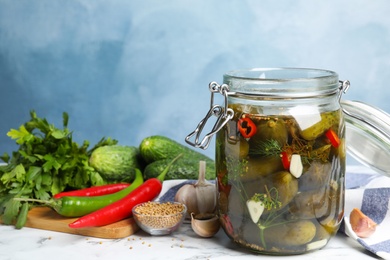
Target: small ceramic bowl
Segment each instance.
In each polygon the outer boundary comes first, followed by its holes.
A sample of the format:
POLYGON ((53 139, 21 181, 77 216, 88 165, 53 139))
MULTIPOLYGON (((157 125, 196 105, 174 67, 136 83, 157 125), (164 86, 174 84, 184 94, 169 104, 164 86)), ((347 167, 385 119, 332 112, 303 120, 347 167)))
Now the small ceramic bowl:
POLYGON ((139 227, 146 232, 152 235, 166 235, 171 233, 178 229, 183 222, 186 215, 187 209, 185 205, 181 203, 173 202, 146 202, 136 205, 132 210, 134 219, 139 227))

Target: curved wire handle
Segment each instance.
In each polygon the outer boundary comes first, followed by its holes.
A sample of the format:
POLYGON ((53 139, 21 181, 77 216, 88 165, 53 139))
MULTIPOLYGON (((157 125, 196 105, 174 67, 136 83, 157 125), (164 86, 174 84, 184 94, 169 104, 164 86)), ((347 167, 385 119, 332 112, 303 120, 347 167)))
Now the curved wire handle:
MULTIPOLYGON (((216 134, 228 121, 232 119, 234 115, 234 111, 228 107, 228 94, 235 94, 229 91, 228 85, 224 84, 220 85, 214 81, 209 84, 209 89, 211 93, 210 104, 210 108, 208 112, 204 118, 200 122, 197 126, 195 130, 188 135, 185 139, 186 142, 194 147, 203 149, 207 149, 210 143, 212 136, 216 134), (206 134, 202 140, 200 140, 200 136, 207 122, 212 116, 216 116, 217 119, 211 131, 207 134, 206 134), (224 102, 223 106, 214 103, 214 94, 218 93, 224 96, 224 102), (194 143, 190 139, 195 136, 194 143)), ((346 93, 351 83, 347 80, 345 81, 339 81, 340 85, 339 90, 340 92, 339 97, 339 101, 343 93, 346 93)))
POLYGON ((234 111, 228 107, 228 103, 227 99, 229 90, 227 84, 220 85, 214 81, 209 84, 209 89, 211 93, 210 104, 210 108, 208 112, 204 118, 200 122, 197 126, 195 130, 188 135, 185 139, 187 143, 197 148, 207 149, 210 143, 212 136, 218 132, 234 115, 234 111), (216 116, 217 119, 211 131, 207 134, 206 134, 202 140, 200 140, 200 136, 207 122, 212 116, 216 116), (214 93, 219 93, 224 96, 224 102, 223 106, 214 103, 214 93), (195 137, 194 142, 189 141, 194 135, 195 137))
POLYGON ((348 80, 342 81, 340 79, 339 84, 340 82, 339 93, 339 103, 340 101, 343 93, 344 95, 348 90, 350 86, 350 82, 348 80))

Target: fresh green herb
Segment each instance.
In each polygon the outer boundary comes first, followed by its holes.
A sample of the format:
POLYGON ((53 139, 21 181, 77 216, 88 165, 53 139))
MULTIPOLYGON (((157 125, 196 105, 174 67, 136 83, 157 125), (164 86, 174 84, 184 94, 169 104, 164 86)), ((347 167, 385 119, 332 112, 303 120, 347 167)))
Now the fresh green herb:
POLYGON ((226 168, 230 170, 229 171, 227 175, 229 179, 224 181, 227 183, 231 183, 231 185, 235 187, 236 190, 238 190, 242 200, 245 201, 249 198, 248 197, 246 193, 246 189, 242 186, 241 177, 247 173, 248 171, 248 161, 245 159, 239 160, 234 157, 230 156, 226 156, 226 168))
POLYGON ((233 157, 233 156, 230 156, 226 157, 226 168, 229 169, 229 179, 235 181, 240 180, 240 176, 241 177, 246 173, 248 172, 248 161, 245 159, 239 160, 233 157))
POLYGON ((271 139, 267 139, 266 141, 262 141, 257 144, 256 147, 250 149, 249 153, 253 155, 268 156, 272 156, 281 154, 282 148, 277 140, 271 139))
POLYGON ((28 211, 29 211, 29 203, 27 202, 23 202, 20 210, 16 221, 15 226, 16 229, 20 229, 26 224, 28 211))
POLYGON ((266 193, 255 193, 251 198, 251 200, 258 202, 262 202, 264 204, 264 208, 268 210, 281 208, 282 203, 277 199, 279 198, 278 194, 278 190, 274 187, 272 187, 269 191, 266 185, 265 187, 266 193))
MULTIPOLYGON (((22 204, 13 198, 29 198, 43 200, 47 200, 52 196, 68 188, 74 189, 78 189, 107 183, 89 164, 89 158, 93 150, 101 146, 108 145, 114 145, 118 141, 108 138, 103 138, 93 147, 89 149, 89 142, 85 140, 80 147, 72 138, 72 133, 68 128, 68 123, 69 117, 67 113, 63 112, 63 129, 60 129, 49 123, 46 119, 38 117, 34 110, 30 112, 31 119, 19 127, 19 129, 11 129, 7 134, 10 138, 14 139, 19 146, 18 150, 13 152, 11 156, 6 153, 0 157, 7 165, 0 166, 0 215, 1 219, 4 224, 11 224, 15 222, 19 214, 23 212, 23 216, 27 218, 27 214, 24 214, 26 209, 21 210, 22 204)), ((18 222, 23 224, 24 220, 19 218, 18 222)))

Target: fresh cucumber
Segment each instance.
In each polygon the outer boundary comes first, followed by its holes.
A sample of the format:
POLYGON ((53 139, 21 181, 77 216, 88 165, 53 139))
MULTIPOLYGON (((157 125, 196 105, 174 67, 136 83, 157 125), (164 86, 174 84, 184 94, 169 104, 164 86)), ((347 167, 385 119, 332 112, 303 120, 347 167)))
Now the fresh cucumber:
POLYGON ((183 154, 182 159, 192 159, 199 162, 201 160, 206 161, 206 165, 209 164, 214 164, 214 161, 205 155, 201 153, 179 143, 167 137, 158 135, 155 135, 144 138, 141 142, 139 148, 140 154, 147 164, 164 159, 172 159, 181 153, 183 154))
POLYGON ((136 146, 130 146, 113 145, 109 146, 102 146, 94 150, 91 155, 89 161, 91 166, 106 180, 110 182, 132 182, 135 176, 135 170, 136 168, 140 169, 139 156, 140 158, 139 150, 136 146))
MULTIPOLYGON (((198 179, 199 169, 199 160, 195 159, 184 158, 180 158, 171 166, 165 177, 165 180, 180 179, 198 179)), ((164 170, 171 160, 172 159, 160 159, 162 160, 155 161, 147 165, 144 170, 144 178, 147 179, 156 177, 164 170)), ((206 162, 206 169, 205 178, 209 180, 214 180, 216 175, 215 172, 215 166, 214 162, 206 162)))

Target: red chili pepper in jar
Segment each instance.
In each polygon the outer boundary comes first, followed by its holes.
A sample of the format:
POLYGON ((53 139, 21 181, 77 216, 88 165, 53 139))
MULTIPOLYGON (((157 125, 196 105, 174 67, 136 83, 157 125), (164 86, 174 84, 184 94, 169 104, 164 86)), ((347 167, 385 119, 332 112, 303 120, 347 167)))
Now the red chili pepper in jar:
POLYGON ((228 215, 223 215, 220 219, 223 224, 225 228, 224 228, 227 233, 232 237, 234 236, 234 229, 230 219, 228 215))
POLYGON ((329 139, 330 142, 333 147, 338 148, 338 146, 339 146, 341 142, 337 134, 331 129, 330 129, 325 132, 325 136, 329 139))
POLYGON ((249 138, 256 134, 257 130, 257 128, 254 122, 248 117, 243 117, 238 120, 238 128, 241 134, 244 138, 249 138))
POLYGON ((219 191, 223 192, 228 196, 230 194, 231 186, 232 185, 228 184, 227 177, 226 173, 219 173, 217 177, 217 182, 219 191))
POLYGON ((289 170, 291 162, 291 156, 288 152, 284 151, 280 154, 283 166, 284 169, 289 170))

